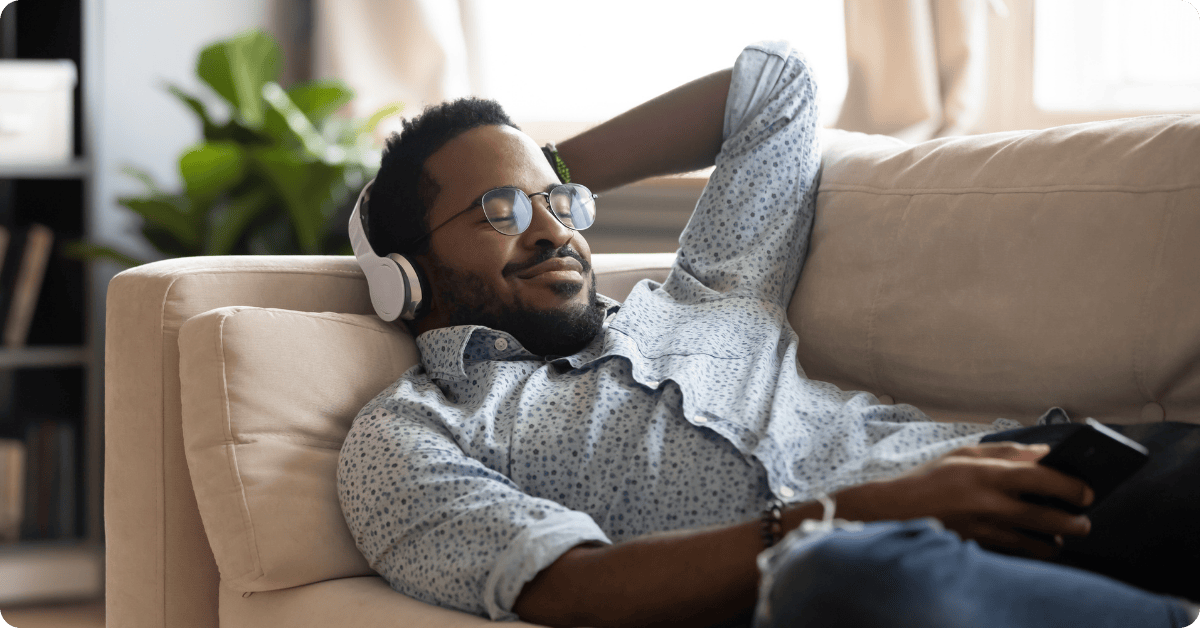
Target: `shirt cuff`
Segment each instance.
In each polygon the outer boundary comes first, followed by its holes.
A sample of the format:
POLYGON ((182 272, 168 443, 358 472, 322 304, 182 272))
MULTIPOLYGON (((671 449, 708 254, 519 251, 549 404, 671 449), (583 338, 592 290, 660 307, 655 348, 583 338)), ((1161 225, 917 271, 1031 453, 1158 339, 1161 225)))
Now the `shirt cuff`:
POLYGON ((496 564, 485 585, 484 598, 485 606, 490 618, 497 621, 519 619, 512 610, 518 596, 526 583, 572 548, 583 543, 591 542, 612 543, 590 516, 580 512, 569 511, 555 514, 525 528, 499 557, 496 564))

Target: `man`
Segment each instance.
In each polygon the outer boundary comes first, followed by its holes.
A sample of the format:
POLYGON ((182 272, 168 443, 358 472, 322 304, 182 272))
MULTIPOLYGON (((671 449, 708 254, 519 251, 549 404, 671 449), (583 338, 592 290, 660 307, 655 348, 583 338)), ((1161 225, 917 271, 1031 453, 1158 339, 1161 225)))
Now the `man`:
MULTIPOLYGON (((1048 557, 1063 535, 1087 535, 1089 519, 1021 500, 1022 494, 1040 494, 1087 506, 1093 497, 1084 483, 1035 464, 1046 448, 1007 443, 976 445, 985 434, 1017 424, 1000 420, 993 426, 935 423, 910 406, 880 406, 875 398, 805 379, 796 369, 796 339, 784 314, 806 253, 817 170, 815 89, 804 61, 782 44, 747 47, 733 68, 690 83, 544 153, 493 104, 463 100, 428 111, 390 142, 366 213, 372 247, 379 253, 403 252, 423 270, 429 298, 411 324, 423 361, 364 408, 344 442, 339 468, 339 492, 346 518, 361 551, 396 590, 429 602, 501 619, 519 618, 549 625, 712 625, 745 619, 754 606, 759 582, 755 557, 805 520, 828 514, 816 499, 830 493, 841 519, 897 522, 931 516, 960 537, 1012 552, 1048 557), (645 177, 715 166, 715 170, 681 239, 678 261, 664 284, 640 283, 622 305, 596 294, 588 247, 574 213, 587 194, 557 187, 569 179, 601 192, 645 177)), ((952 555, 975 574, 961 580, 1017 589, 1038 609, 1093 613, 1099 619, 1182 626, 1183 608, 1177 602, 1073 570, 1035 562, 1044 577, 1017 575, 1027 560, 982 553, 965 556, 959 538, 925 521, 829 535, 784 562, 809 569, 818 564, 843 595, 879 593, 895 585, 895 560, 919 540, 923 557, 952 555), (856 576, 830 567, 854 563, 889 576, 868 592, 844 586, 856 576), (1088 599, 1055 600, 1073 585, 1089 587, 1088 599), (852 556, 872 562, 827 559, 860 542, 852 556)), ((903 625, 927 625, 931 585, 896 598, 915 609, 903 625)), ((794 610, 816 613, 839 595, 804 598, 798 585, 794 610)), ((794 570, 779 573, 813 585, 813 574, 794 570)))

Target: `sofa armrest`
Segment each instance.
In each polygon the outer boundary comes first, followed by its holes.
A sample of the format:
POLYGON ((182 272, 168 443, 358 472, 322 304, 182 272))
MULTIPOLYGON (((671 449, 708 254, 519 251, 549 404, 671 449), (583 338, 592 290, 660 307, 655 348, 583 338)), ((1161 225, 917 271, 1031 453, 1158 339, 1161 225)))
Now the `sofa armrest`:
MULTIPOLYGON (((495 624, 487 619, 427 604, 395 593, 381 577, 356 577, 326 581, 288 589, 254 593, 246 596, 222 585, 220 592, 220 628, 260 628, 264 626, 279 626, 323 628, 334 626, 353 626, 357 628, 398 628, 402 626, 419 626, 423 628, 460 628, 483 627, 495 624)), ((517 627, 533 626, 522 622, 511 622, 503 625, 517 627)))

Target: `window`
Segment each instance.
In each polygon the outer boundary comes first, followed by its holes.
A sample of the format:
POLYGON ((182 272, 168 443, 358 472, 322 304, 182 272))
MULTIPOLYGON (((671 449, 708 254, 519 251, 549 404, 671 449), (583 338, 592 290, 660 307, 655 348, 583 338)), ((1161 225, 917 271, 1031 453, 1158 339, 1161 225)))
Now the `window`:
POLYGON ((739 51, 748 43, 771 39, 786 39, 805 54, 813 66, 822 94, 822 120, 828 122, 834 120, 847 86, 843 0, 740 0, 736 5, 649 2, 645 0, 609 0, 605 2, 566 2, 562 0, 517 0, 502 2, 478 2, 474 22, 482 94, 503 102, 510 115, 534 136, 564 137, 591 124, 602 121, 688 81, 732 65, 739 51))
POLYGON ((1034 20, 1034 103, 1040 109, 1050 111, 1176 111, 1200 109, 1200 0, 1036 0, 1034 20))

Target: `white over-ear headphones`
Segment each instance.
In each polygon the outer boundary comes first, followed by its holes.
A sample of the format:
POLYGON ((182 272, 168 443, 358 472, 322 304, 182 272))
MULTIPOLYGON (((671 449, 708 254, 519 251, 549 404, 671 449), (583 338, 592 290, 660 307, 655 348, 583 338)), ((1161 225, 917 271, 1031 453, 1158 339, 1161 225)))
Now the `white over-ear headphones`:
POLYGON ((349 220, 349 235, 354 254, 367 279, 371 301, 376 312, 384 321, 392 321, 396 319, 413 320, 423 303, 423 292, 422 279, 416 267, 403 255, 394 252, 384 257, 378 256, 369 243, 364 226, 369 205, 364 210, 364 204, 369 203, 370 191, 374 183, 374 178, 363 187, 349 220))

